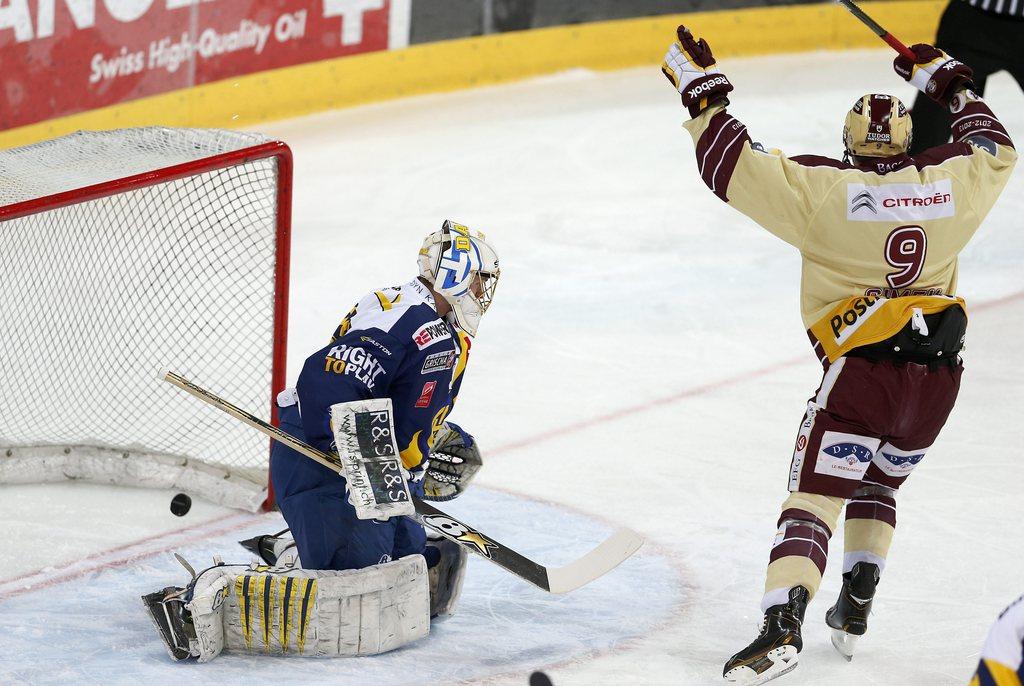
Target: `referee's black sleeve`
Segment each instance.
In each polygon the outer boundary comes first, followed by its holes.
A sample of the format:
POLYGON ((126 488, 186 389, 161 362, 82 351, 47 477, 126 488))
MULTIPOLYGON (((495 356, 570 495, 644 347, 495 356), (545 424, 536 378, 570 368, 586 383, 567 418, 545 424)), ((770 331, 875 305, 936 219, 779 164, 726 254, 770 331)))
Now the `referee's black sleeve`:
POLYGON ((1010 17, 1024 20, 1024 0, 960 0, 980 10, 1005 17, 1010 17))

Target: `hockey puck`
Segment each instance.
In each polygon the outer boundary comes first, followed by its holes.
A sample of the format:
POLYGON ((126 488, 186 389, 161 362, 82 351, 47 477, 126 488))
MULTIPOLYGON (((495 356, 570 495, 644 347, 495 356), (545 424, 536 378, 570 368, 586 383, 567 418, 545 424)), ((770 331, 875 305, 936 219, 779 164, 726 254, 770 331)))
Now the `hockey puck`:
POLYGON ((539 671, 534 671, 529 678, 529 686, 553 686, 552 682, 548 676, 544 673, 539 671))
POLYGON ((183 516, 189 512, 192 504, 191 497, 183 493, 179 493, 173 497, 170 505, 170 509, 173 514, 179 517, 183 516))

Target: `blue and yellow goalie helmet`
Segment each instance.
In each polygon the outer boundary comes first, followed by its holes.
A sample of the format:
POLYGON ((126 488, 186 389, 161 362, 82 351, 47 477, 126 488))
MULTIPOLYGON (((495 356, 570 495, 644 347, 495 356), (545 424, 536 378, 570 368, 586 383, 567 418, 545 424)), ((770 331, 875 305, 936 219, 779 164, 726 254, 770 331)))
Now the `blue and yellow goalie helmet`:
POLYGON ((500 273, 496 251, 486 240, 484 234, 447 219, 440 230, 427 236, 419 253, 418 262, 420 275, 451 305, 450 321, 471 336, 475 336, 483 313, 487 311, 493 299, 500 273))

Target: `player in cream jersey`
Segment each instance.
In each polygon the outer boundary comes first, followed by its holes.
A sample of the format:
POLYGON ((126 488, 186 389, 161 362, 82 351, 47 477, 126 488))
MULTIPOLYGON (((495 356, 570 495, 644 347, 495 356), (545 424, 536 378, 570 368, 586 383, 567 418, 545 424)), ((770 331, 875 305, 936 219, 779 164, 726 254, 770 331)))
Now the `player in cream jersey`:
POLYGON ((765 623, 756 641, 727 661, 723 676, 730 682, 760 684, 794 669, 802 643, 800 628, 806 607, 821 583, 830 539, 845 503, 843 591, 826 616, 837 649, 849 659, 856 638, 866 632, 866 620, 896 526, 895 492, 932 446, 956 400, 962 368, 959 357, 966 328, 966 303, 956 295, 958 257, 1000 195, 1018 158, 1006 130, 970 87, 971 69, 929 45, 913 46, 916 62, 897 57, 896 72, 953 112, 953 142, 911 158, 907 154, 912 135, 909 112, 896 97, 876 93, 859 98, 846 118, 844 161, 814 156, 789 157, 752 141, 745 126, 725 109, 733 87, 718 69, 708 43, 681 26, 661 68, 680 93, 692 119, 684 125, 694 139, 699 174, 714 194, 802 252, 801 309, 814 350, 825 368, 822 384, 809 403, 797 438, 789 472, 790 495, 782 507, 762 601, 765 623))

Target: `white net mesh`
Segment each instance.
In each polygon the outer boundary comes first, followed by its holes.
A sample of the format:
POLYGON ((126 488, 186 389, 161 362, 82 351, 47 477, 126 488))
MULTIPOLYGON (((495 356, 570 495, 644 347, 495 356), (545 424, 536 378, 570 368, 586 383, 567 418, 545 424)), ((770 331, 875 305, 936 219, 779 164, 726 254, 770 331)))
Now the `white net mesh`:
MULTIPOLYGON (((267 439, 157 379, 161 368, 174 370, 268 420, 273 361, 275 274, 278 222, 277 159, 268 157, 0 222, 0 320, 3 324, 0 348, 0 481, 49 481, 48 471, 68 471, 67 455, 103 456, 126 463, 117 469, 133 471, 141 453, 162 455, 172 469, 200 462, 227 470, 210 472, 215 480, 247 478, 262 490, 266 486, 267 439), (49 466, 25 455, 51 460, 49 466)), ((0 203, 5 206, 237 150, 267 141, 259 136, 219 131, 156 129, 136 129, 97 133, 80 133, 29 147, 0 152, 0 203)), ((103 467, 99 480, 112 481, 109 467, 103 467)))
POLYGON ((0 151, 0 207, 123 178, 254 146, 269 140, 262 135, 221 130, 149 127, 108 131, 81 131, 59 138, 19 148, 0 151))

